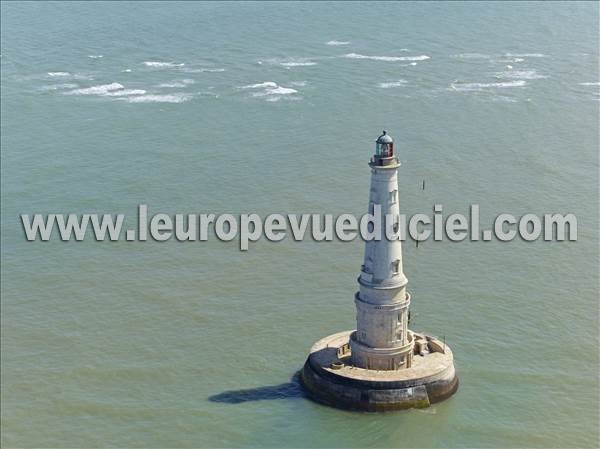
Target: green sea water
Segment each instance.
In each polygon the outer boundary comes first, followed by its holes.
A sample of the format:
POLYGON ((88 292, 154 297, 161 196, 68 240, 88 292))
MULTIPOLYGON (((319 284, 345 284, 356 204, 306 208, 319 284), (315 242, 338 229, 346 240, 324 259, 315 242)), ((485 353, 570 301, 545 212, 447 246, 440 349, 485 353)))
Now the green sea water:
POLYGON ((1 36, 2 447, 599 447, 598 262, 599 78, 598 3, 301 3, 1 2, 1 36), (25 241, 20 213, 126 213, 126 226, 135 225, 137 204, 147 204, 151 213, 366 213, 372 143, 384 127, 394 137, 403 163, 399 173, 402 213, 432 213, 434 204, 443 204, 444 212, 468 213, 470 204, 480 204, 482 227, 488 227, 499 213, 574 213, 578 220, 578 242, 433 242, 404 244, 404 267, 412 296, 412 328, 443 337, 454 350, 461 387, 453 398, 427 409, 385 414, 352 413, 320 406, 303 397, 294 377, 315 339, 355 326, 353 296, 362 258, 363 242, 258 241, 241 253, 237 241, 175 242, 25 241))

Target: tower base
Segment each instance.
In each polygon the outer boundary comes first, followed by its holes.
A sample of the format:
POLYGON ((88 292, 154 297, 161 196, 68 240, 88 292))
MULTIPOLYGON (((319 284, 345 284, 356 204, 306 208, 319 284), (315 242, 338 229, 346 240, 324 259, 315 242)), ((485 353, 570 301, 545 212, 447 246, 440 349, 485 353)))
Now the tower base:
POLYGON ((458 379, 455 372, 452 352, 449 347, 436 338, 417 333, 413 333, 418 348, 421 354, 415 354, 411 368, 396 370, 377 370, 365 369, 352 366, 349 345, 350 334, 354 331, 344 331, 324 338, 315 343, 301 372, 300 380, 308 395, 315 400, 324 404, 340 408, 369 411, 383 411, 413 408, 423 408, 447 398, 458 389, 458 379))

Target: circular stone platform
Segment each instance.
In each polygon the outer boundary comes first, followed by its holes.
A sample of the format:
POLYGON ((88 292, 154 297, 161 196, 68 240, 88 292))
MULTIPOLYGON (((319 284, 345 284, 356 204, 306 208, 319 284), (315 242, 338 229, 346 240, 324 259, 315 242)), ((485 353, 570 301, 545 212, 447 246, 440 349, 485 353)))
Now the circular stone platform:
POLYGON ((430 352, 423 351, 423 355, 415 354, 410 368, 395 370, 370 370, 352 366, 349 345, 350 336, 355 331, 344 331, 324 338, 315 343, 311 349, 310 354, 301 372, 301 382, 311 398, 328 405, 341 408, 371 411, 381 411, 427 407, 431 404, 445 399, 453 394, 458 388, 458 379, 455 373, 452 350, 441 341, 431 336, 412 332, 414 342, 426 342, 430 352))

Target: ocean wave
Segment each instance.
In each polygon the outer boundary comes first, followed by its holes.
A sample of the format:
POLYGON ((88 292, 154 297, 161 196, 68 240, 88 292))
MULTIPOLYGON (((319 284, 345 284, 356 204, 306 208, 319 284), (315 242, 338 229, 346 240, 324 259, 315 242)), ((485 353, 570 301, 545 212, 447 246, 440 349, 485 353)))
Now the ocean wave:
POLYGON ((364 59, 382 61, 390 62, 401 61, 421 61, 426 60, 431 58, 426 55, 400 57, 396 56, 372 56, 364 55, 353 53, 343 55, 343 57, 351 59, 364 59))
POLYGON ((88 58, 94 59, 98 59, 103 58, 103 55, 88 55, 88 58))
POLYGON ((120 97, 125 96, 142 95, 146 94, 146 90, 140 89, 122 89, 118 90, 110 91, 100 95, 105 96, 109 96, 120 97))
POLYGON ((268 88, 262 92, 257 92, 253 93, 253 97, 259 97, 275 95, 279 96, 284 95, 289 95, 294 94, 299 92, 295 89, 278 86, 273 88, 268 88))
POLYGON ((509 57, 521 58, 532 57, 541 58, 546 56, 545 54, 537 53, 505 53, 504 56, 509 57))
POLYGON ((600 82, 581 82, 583 83, 579 83, 579 85, 584 86, 600 86, 600 82))
POLYGON ((523 79, 527 80, 540 79, 548 78, 544 75, 538 74, 536 70, 532 69, 533 70, 511 70, 497 73, 496 76, 497 78, 512 79, 523 79))
POLYGON ((135 96, 124 98, 130 103, 181 103, 190 100, 193 96, 190 94, 166 94, 164 95, 154 94, 135 96))
POLYGON ((243 89, 247 89, 264 88, 262 87, 269 88, 274 88, 278 87, 277 83, 271 81, 267 81, 267 82, 260 83, 242 86, 239 88, 243 89))
POLYGON ((109 92, 124 89, 124 86, 119 83, 111 83, 109 84, 99 85, 86 88, 77 89, 64 93, 70 95, 103 95, 109 92))
POLYGON ((280 65, 286 67, 290 68, 291 67, 312 66, 317 65, 317 63, 315 62, 310 61, 300 62, 295 62, 291 61, 293 62, 281 62, 280 65))
POLYGON ((64 83, 60 84, 48 85, 42 87, 42 90, 48 91, 49 90, 73 89, 78 87, 78 85, 73 83, 64 83))
POLYGON ((502 82, 488 83, 452 83, 450 86, 453 90, 458 91, 467 91, 480 90, 486 88, 499 88, 522 87, 528 83, 524 80, 515 80, 513 81, 502 82))
POLYGON ((195 83, 196 82, 192 79, 183 79, 183 80, 166 83, 159 84, 158 87, 163 88, 183 88, 195 83))
POLYGON ((57 78, 75 80, 89 80, 93 79, 92 77, 84 75, 78 74, 74 74, 69 72, 63 71, 59 71, 55 72, 47 72, 47 76, 51 78, 57 78))
POLYGON ((459 54, 451 55, 451 57, 461 59, 490 59, 491 57, 490 55, 478 53, 461 53, 459 54))
POLYGON ((406 85, 407 81, 402 79, 401 80, 390 82, 379 83, 378 87, 383 88, 387 88, 402 87, 406 85))
POLYGON ((276 87, 278 88, 273 88, 267 89, 267 95, 286 95, 298 93, 298 91, 294 89, 281 86, 276 87))
POLYGON ((223 72, 227 70, 223 68, 187 68, 187 67, 181 70, 186 73, 202 73, 206 72, 210 73, 217 72, 223 72))
POLYGON ((333 46, 342 46, 350 44, 350 42, 348 41, 343 41, 331 40, 326 43, 326 45, 333 46))
POLYGON ((305 81, 294 81, 289 83, 290 85, 300 87, 306 86, 307 82, 305 81))
POLYGON ((122 71, 122 72, 127 73, 131 73, 132 71, 132 69, 125 69, 123 70, 122 71))
POLYGON ((270 102, 277 102, 281 100, 292 101, 302 100, 301 99, 301 97, 297 96, 271 96, 267 98, 266 97, 265 101, 270 102))
POLYGON ((297 89, 281 86, 276 83, 272 81, 267 81, 265 82, 259 83, 238 87, 241 89, 263 89, 260 91, 256 91, 252 93, 252 97, 262 97, 281 96, 285 96, 292 95, 298 93, 297 89))
POLYGON ((182 67, 186 64, 182 63, 167 62, 153 61, 145 61, 144 63, 147 67, 160 68, 171 68, 182 67))

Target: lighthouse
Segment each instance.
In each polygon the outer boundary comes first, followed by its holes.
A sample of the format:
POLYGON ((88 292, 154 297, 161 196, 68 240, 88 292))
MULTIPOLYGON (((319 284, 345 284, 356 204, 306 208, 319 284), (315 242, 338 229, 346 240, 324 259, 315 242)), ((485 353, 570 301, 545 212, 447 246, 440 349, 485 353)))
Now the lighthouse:
POLYGON ((408 315, 410 296, 406 289, 408 281, 403 271, 401 240, 386 240, 386 215, 394 218, 394 231, 398 232, 399 214, 398 170, 401 164, 394 153, 393 139, 384 131, 376 142, 375 152, 369 164, 371 168, 371 179, 369 199, 369 214, 379 214, 381 240, 372 239, 366 242, 364 258, 358 282, 360 290, 354 295, 357 315, 357 331, 351 335, 350 344, 353 365, 362 368, 378 370, 393 370, 411 367, 413 341, 408 332, 408 315))
POLYGON ((411 296, 407 289, 408 280, 404 272, 402 256, 402 245, 399 234, 400 195, 398 185, 398 174, 401 163, 394 147, 394 140, 384 131, 376 140, 374 152, 368 163, 371 173, 368 213, 374 217, 369 233, 372 238, 366 241, 363 261, 358 279, 358 290, 354 297, 356 312, 356 329, 337 333, 324 338, 315 343, 301 372, 300 380, 311 398, 326 404, 337 407, 373 411, 382 411, 416 407, 426 407, 450 396, 459 388, 452 352, 446 343, 431 335, 412 331, 408 327, 411 296))

